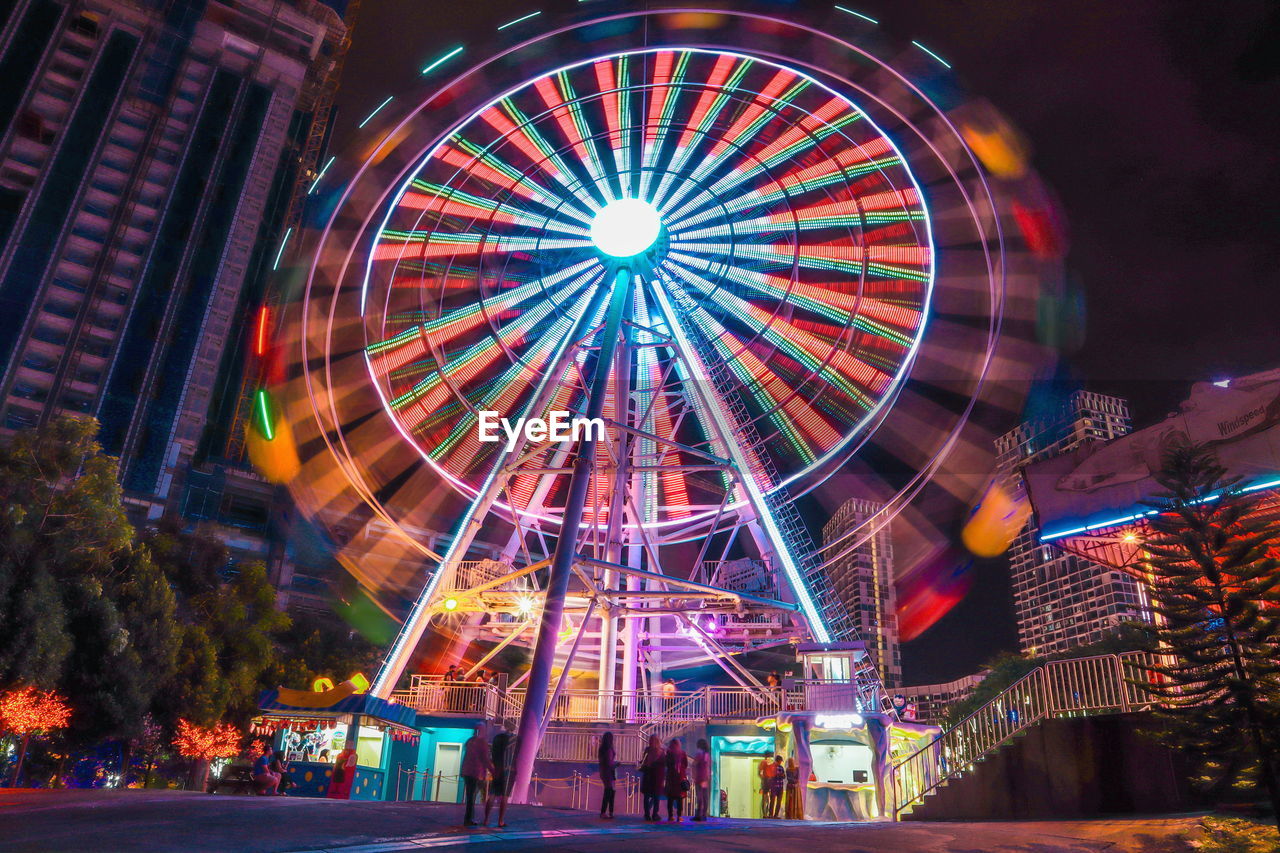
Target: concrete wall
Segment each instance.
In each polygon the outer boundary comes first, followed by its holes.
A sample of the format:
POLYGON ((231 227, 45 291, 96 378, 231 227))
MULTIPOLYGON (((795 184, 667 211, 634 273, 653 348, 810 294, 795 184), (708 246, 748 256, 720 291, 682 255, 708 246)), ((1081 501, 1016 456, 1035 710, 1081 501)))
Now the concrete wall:
POLYGON ((1138 732, 1141 727, 1154 725, 1149 714, 1134 713, 1045 721, 978 764, 973 772, 949 783, 904 818, 914 820, 1088 817, 1111 814, 1158 813, 1190 809, 1199 806, 1188 785, 1185 763, 1180 756, 1138 732))

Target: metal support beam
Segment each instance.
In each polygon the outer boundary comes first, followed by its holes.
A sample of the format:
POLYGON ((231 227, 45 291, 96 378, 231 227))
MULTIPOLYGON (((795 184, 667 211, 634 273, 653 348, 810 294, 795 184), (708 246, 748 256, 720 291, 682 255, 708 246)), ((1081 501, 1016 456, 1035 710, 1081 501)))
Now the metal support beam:
MULTIPOLYGON (((563 615, 564 602, 577 553, 577 541, 596 455, 596 441, 593 430, 584 430, 578 444, 576 458, 547 583, 546 597, 529 674, 527 691, 520 722, 511 799, 517 803, 526 803, 545 720, 547 692, 563 615)), ((608 311, 588 391, 586 418, 599 418, 603 410, 615 349, 618 342, 620 329, 631 303, 633 273, 624 265, 615 273, 608 311)))

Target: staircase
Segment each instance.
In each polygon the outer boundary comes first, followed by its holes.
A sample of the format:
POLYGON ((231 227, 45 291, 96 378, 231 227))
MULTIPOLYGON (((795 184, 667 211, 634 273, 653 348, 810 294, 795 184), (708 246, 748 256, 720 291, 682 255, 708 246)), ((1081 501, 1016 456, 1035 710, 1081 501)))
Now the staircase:
POLYGON ((1048 662, 1032 670, 993 699, 913 753, 894 763, 892 770, 894 818, 900 819, 925 803, 927 797, 967 773, 1017 737, 1047 719, 1105 713, 1122 713, 1150 708, 1149 696, 1138 684, 1151 682, 1157 677, 1149 668, 1161 657, 1142 651, 1048 662))

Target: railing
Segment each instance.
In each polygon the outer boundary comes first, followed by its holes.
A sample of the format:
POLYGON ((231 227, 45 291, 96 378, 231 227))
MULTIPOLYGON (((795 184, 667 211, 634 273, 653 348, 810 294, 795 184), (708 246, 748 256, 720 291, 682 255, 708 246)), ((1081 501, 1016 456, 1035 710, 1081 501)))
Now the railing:
POLYGON ((895 818, 909 810, 950 779, 973 768, 974 764, 1029 727, 1049 718, 1107 712, 1125 712, 1149 707, 1152 703, 1144 690, 1132 682, 1152 681, 1151 667, 1160 657, 1143 651, 1049 662, 1037 667, 978 709, 920 749, 893 765, 895 818))
MULTIPOLYGON (((551 710, 550 721, 561 723, 639 723, 647 734, 687 728, 689 724, 712 719, 754 719, 790 708, 842 712, 858 711, 863 703, 854 683, 798 682, 796 691, 788 692, 782 689, 710 686, 665 697, 659 692, 575 690, 562 691, 551 710)), ((415 675, 408 690, 394 692, 391 699, 422 713, 478 716, 493 720, 518 722, 526 695, 522 688, 504 690, 492 683, 448 681, 415 675)))
MULTIPOLYGON (((597 762, 600 737, 603 732, 598 730, 550 727, 543 738, 538 755, 538 759, 558 761, 593 763, 597 762)), ((615 733, 614 748, 616 759, 620 764, 631 764, 638 763, 642 754, 642 746, 637 738, 622 737, 615 733)))
POLYGON ((453 713, 471 716, 496 717, 500 705, 501 693, 495 685, 483 682, 444 681, 414 676, 408 691, 393 691, 391 698, 395 701, 422 713, 453 713))

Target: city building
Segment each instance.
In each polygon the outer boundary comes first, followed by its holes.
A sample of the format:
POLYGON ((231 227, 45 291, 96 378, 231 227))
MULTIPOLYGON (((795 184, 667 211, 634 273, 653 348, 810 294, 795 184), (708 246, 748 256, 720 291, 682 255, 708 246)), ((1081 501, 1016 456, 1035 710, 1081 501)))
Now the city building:
POLYGON ((93 414, 101 421, 100 442, 119 459, 126 503, 136 524, 179 516, 224 540, 235 560, 264 559, 278 581, 287 555, 282 536, 290 521, 287 499, 240 462, 237 434, 246 339, 278 250, 311 180, 329 115, 329 104, 347 42, 347 29, 335 8, 316 2, 177 0, 162 4, 113 0, 17 0, 0 30, 0 283, 0 434, 38 425, 62 413, 93 414))
POLYGON ((900 687, 894 694, 904 697, 915 710, 914 720, 940 726, 950 706, 967 698, 984 679, 988 673, 987 669, 946 683, 900 687))
MULTIPOLYGON (((1011 545, 1009 553, 1019 640, 1023 652, 1042 655, 1057 653, 1101 640, 1121 622, 1145 618, 1144 593, 1136 579, 1119 570, 1095 563, 1041 542, 1038 524, 1033 516, 1011 545)), ((1025 499, 1025 485, 1020 474, 1025 465, 1070 451, 1087 442, 1104 442, 1127 434, 1132 429, 1127 403, 1124 399, 1078 390, 1047 415, 1025 422, 996 440, 998 471, 1018 497, 1025 499)))
MULTIPOLYGON (((842 544, 827 551, 828 558, 836 557, 828 571, 834 592, 842 599, 880 674, 884 687, 892 689, 903 683, 894 584, 893 550, 888 524, 855 547, 848 547, 863 534, 856 534, 842 544)), ((824 546, 830 546, 851 530, 861 525, 882 508, 881 504, 868 500, 854 498, 845 502, 832 516, 823 529, 824 546)))

